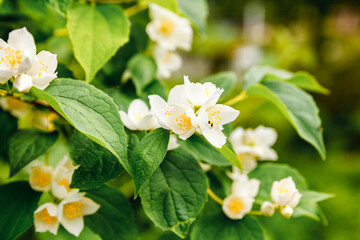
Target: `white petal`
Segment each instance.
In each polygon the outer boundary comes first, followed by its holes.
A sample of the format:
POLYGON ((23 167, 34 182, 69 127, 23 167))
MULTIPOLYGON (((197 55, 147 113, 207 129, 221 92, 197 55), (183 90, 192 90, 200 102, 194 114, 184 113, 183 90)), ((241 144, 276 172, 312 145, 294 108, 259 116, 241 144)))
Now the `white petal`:
POLYGON ((59 223, 56 218, 52 221, 48 223, 41 218, 42 213, 41 212, 45 209, 50 217, 56 217, 57 215, 57 206, 53 203, 48 202, 50 203, 47 203, 43 204, 36 209, 34 213, 34 219, 35 231, 38 232, 44 232, 48 231, 56 235, 58 230, 59 224, 59 223))
POLYGON ((151 113, 152 111, 158 120, 162 128, 169 129, 167 122, 170 116, 169 114, 168 115, 164 114, 169 110, 169 112, 168 113, 170 113, 171 107, 168 106, 168 105, 160 96, 156 95, 151 95, 147 98, 149 98, 149 100, 151 108, 151 113))
POLYGON ((84 221, 82 216, 80 217, 75 217, 72 219, 68 218, 67 216, 63 216, 60 221, 61 225, 70 233, 77 237, 79 236, 84 227, 84 221))
POLYGON ((274 214, 275 210, 275 205, 270 202, 266 201, 262 203, 261 208, 261 212, 266 216, 272 216, 274 214))
POLYGON ((119 111, 120 116, 122 121, 127 128, 134 131, 138 130, 137 126, 136 125, 128 116, 124 111, 119 111))
POLYGON ((275 143, 277 138, 277 134, 275 130, 273 128, 269 128, 262 126, 258 126, 254 131, 254 133, 256 140, 257 143, 262 145, 271 146, 275 143))
POLYGON ((302 195, 301 193, 297 192, 295 192, 292 197, 290 201, 286 204, 289 206, 294 209, 297 206, 301 199, 302 195))
POLYGON ((33 78, 26 74, 21 74, 21 75, 15 78, 14 84, 13 86, 20 92, 28 92, 33 85, 32 79, 33 78))
POLYGON ((218 104, 206 110, 210 111, 214 110, 219 111, 218 115, 219 115, 220 119, 221 123, 220 121, 219 125, 224 125, 233 121, 237 118, 240 113, 239 111, 234 109, 230 107, 225 105, 218 104))
POLYGON ((151 130, 155 128, 156 126, 156 117, 151 114, 146 114, 137 124, 139 129, 142 130, 151 130))
POLYGON ((56 70, 57 66, 57 55, 52 53, 48 51, 42 51, 38 53, 36 57, 40 60, 40 67, 44 67, 43 72, 44 70, 44 74, 54 74, 56 70))
POLYGON ((179 147, 180 146, 177 142, 177 138, 175 134, 170 134, 170 137, 167 149, 167 151, 170 151, 175 149, 179 147))
POLYGON ((22 28, 14 30, 9 33, 8 44, 23 52, 27 52, 29 54, 33 57, 36 55, 36 49, 35 42, 33 36, 29 33, 25 27, 22 28))
POLYGON ((239 127, 237 128, 231 132, 229 136, 229 140, 234 148, 235 148, 239 145, 242 145, 242 140, 244 133, 244 129, 239 127))
POLYGON ((252 151, 255 155, 259 157, 259 160, 266 160, 275 161, 278 159, 278 155, 277 155, 276 151, 269 147, 265 145, 261 145, 259 146, 254 146, 252 150, 252 151))
POLYGON ((179 105, 180 104, 190 106, 190 104, 186 99, 184 96, 185 96, 185 92, 186 90, 185 85, 177 85, 171 89, 168 96, 168 104, 175 104, 179 105))
POLYGON ((222 148, 222 147, 226 142, 226 137, 221 131, 218 127, 210 128, 206 125, 201 125, 199 124, 201 130, 204 137, 214 146, 218 148, 222 148))
POLYGON ((188 83, 190 84, 185 84, 186 88, 186 97, 187 99, 192 105, 197 106, 202 106, 208 99, 204 86, 200 83, 188 83))
POLYGON ((168 122, 168 124, 171 129, 174 133, 178 134, 180 138, 184 138, 186 139, 190 133, 192 133, 191 134, 195 132, 195 128, 192 124, 191 121, 191 117, 193 116, 188 116, 187 113, 187 109, 188 111, 189 107, 176 105, 172 108, 171 112, 172 114, 168 122))
POLYGON ((134 99, 130 104, 128 110, 128 115, 134 122, 133 115, 136 114, 143 113, 143 117, 144 116, 148 113, 149 113, 149 109, 145 102, 143 100, 139 99, 134 99))
POLYGON ((50 74, 39 78, 35 77, 33 79, 33 86, 41 90, 44 90, 50 83, 50 82, 56 78, 57 78, 57 74, 50 74))
POLYGON ((98 211, 98 210, 100 207, 100 205, 96 203, 92 200, 86 197, 85 197, 78 201, 82 204, 81 211, 83 214, 84 215, 89 215, 93 214, 98 211))
POLYGON ((14 71, 9 70, 5 69, 0 69, 0 84, 3 84, 7 82, 10 78, 14 76, 14 71))

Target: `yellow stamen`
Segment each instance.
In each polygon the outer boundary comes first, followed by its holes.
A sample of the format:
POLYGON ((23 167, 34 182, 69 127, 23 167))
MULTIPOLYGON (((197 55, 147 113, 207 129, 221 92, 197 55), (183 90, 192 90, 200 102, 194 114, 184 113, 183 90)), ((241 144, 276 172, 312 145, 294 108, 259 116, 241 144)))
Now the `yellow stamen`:
MULTIPOLYGON (((10 67, 10 70, 13 70, 19 66, 23 57, 20 51, 10 47, 10 45, 3 50, 5 51, 0 54, 4 56, 0 58, 0 64, 2 64, 6 66, 6 67, 10 67)), ((1 51, 2 49, 2 48, 0 49, 1 51)))
POLYGON ((83 213, 81 211, 82 204, 78 202, 72 202, 65 204, 63 208, 63 212, 68 218, 73 219, 75 217, 83 216, 83 213))
POLYGON ((172 32, 174 27, 172 22, 168 20, 164 19, 166 20, 162 20, 161 24, 160 29, 159 29, 162 34, 166 35, 170 35, 172 32))
POLYGON ((67 191, 70 191, 70 185, 69 181, 64 178, 65 179, 61 179, 63 180, 57 182, 58 185, 63 186, 65 187, 67 191))
POLYGON ((57 218, 53 216, 50 216, 46 208, 44 209, 40 212, 38 213, 41 220, 43 220, 43 221, 47 223, 45 224, 51 225, 58 220, 57 219, 57 218))
POLYGON ((190 116, 189 118, 186 114, 187 113, 184 113, 180 115, 180 116, 176 118, 177 125, 179 126, 179 130, 182 131, 190 130, 192 127, 190 116))
POLYGON ((34 176, 32 178, 33 182, 40 187, 43 187, 49 185, 51 182, 51 175, 49 173, 45 173, 40 170, 34 170, 34 176))
POLYGON ((244 206, 241 200, 242 199, 236 198, 238 199, 232 199, 229 204, 229 209, 231 213, 232 214, 236 214, 243 210, 244 208, 244 206))
POLYGON ((219 115, 220 110, 215 108, 214 109, 208 110, 207 109, 208 117, 208 123, 213 129, 214 125, 215 124, 219 124, 221 123, 221 119, 219 115))
POLYGON ((279 187, 279 193, 280 195, 284 193, 288 196, 290 196, 289 189, 281 187, 279 187))

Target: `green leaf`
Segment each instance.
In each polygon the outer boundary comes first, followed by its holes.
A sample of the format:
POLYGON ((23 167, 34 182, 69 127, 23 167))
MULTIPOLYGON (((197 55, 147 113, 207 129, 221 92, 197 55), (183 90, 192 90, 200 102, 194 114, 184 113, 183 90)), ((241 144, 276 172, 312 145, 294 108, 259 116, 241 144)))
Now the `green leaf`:
POLYGON ((107 88, 109 89, 104 89, 105 94, 106 93, 113 99, 115 103, 118 107, 119 111, 121 110, 127 112, 129 104, 130 104, 133 99, 123 93, 117 89, 113 89, 107 88))
POLYGON ((278 81, 267 80, 260 83, 253 85, 247 89, 248 96, 258 96, 266 99, 274 104, 282 113, 293 126, 298 133, 300 137, 307 141, 315 147, 323 159, 327 158, 324 144, 321 124, 321 120, 319 116, 319 111, 311 95, 289 83, 278 81))
POLYGON ((72 1, 73 0, 43 0, 46 4, 59 13, 60 15, 65 16, 66 12, 72 1))
MULTIPOLYGON (((78 237, 76 237, 70 233, 62 227, 60 227, 56 236, 56 240, 101 240, 100 236, 92 232, 89 228, 85 226, 78 237)), ((54 239, 54 235, 52 233, 48 232, 43 232, 41 233, 36 233, 35 238, 37 240, 47 240, 54 239)))
POLYGON ((105 183, 121 174, 124 170, 124 169, 117 159, 110 151, 91 140, 84 135, 77 131, 71 137, 69 145, 71 157, 79 167, 75 171, 72 177, 71 188, 77 188, 85 190, 92 188, 97 187, 105 183))
POLYGON ((327 95, 330 94, 330 90, 327 89, 320 85, 313 76, 305 72, 297 72, 294 76, 288 79, 286 79, 286 81, 295 85, 299 87, 300 88, 310 91, 319 93, 327 95))
POLYGON ((208 7, 207 1, 205 0, 178 0, 179 8, 195 25, 201 33, 205 33, 206 29, 206 23, 209 12, 208 7))
POLYGON ((237 239, 252 240, 264 240, 264 233, 262 228, 256 218, 252 216, 248 215, 240 220, 232 220, 228 218, 220 211, 217 215, 205 215, 198 219, 195 223, 191 233, 191 239, 202 240, 233 240, 237 239))
POLYGON ((298 72, 294 73, 284 70, 275 68, 268 66, 255 66, 250 69, 244 76, 244 88, 246 89, 255 84, 268 79, 272 80, 285 81, 295 85, 300 88, 311 91, 323 94, 328 94, 331 92, 319 84, 313 76, 308 73, 304 72, 298 72))
POLYGON ((185 149, 190 153, 198 160, 200 160, 207 163, 218 166, 229 166, 232 164, 226 158, 209 143, 201 137, 195 134, 189 138, 186 141, 180 140, 177 141, 180 143, 181 147, 185 149))
POLYGON ((134 214, 130 204, 126 198, 118 189, 105 185, 98 188, 89 190, 88 189, 86 196, 93 200, 101 206, 99 210, 93 215, 85 216, 85 225, 89 227, 92 231, 100 235, 103 240, 137 240, 137 232, 134 218, 134 214))
POLYGON ((154 3, 162 7, 166 8, 171 11, 176 12, 177 12, 178 4, 177 5, 177 0, 141 0, 141 2, 148 3, 154 3))
POLYGON ((22 182, 14 182, 4 185, 0 186, 0 206, 2 206, 0 217, 0 240, 12 240, 16 238, 30 227, 33 225, 33 214, 37 207, 38 202, 41 194, 32 190, 27 182, 20 181, 22 182))
POLYGON ((188 227, 195 219, 202 209, 207 199, 207 180, 204 172, 199 165, 196 159, 186 152, 178 150, 172 150, 166 155, 165 159, 149 180, 144 185, 141 194, 141 199, 144 210, 148 217, 154 222, 156 226, 164 230, 171 230, 183 238, 187 233, 188 227))
POLYGON ((133 177, 135 186, 135 192, 134 197, 137 197, 143 185, 151 176, 154 172, 159 166, 163 160, 166 154, 170 135, 169 131, 161 128, 153 130, 144 137, 135 148, 131 153, 130 156, 131 173, 133 177))
POLYGON ((148 96, 154 94, 159 95, 161 98, 166 99, 167 99, 168 93, 166 87, 158 80, 153 80, 151 83, 146 86, 143 92, 141 99, 146 102, 149 103, 149 99, 148 96))
POLYGON ((111 4, 107 4, 92 6, 85 4, 78 4, 67 10, 67 16, 68 20, 66 26, 68 30, 70 39, 73 45, 74 53, 76 58, 84 69, 86 74, 86 81, 90 82, 103 65, 114 55, 119 48, 129 40, 130 29, 130 25, 128 20, 124 13, 123 9, 118 6, 111 4))
POLYGON ((14 117, 10 115, 11 114, 0 109, 0 126, 6 126, 6 127, 2 129, 2 131, 0 135, 0 158, 4 160, 5 161, 9 161, 8 158, 9 140, 12 135, 17 131, 17 119, 14 117))
POLYGON ((32 161, 46 152, 50 147, 54 145, 58 138, 59 134, 56 132, 48 133, 33 129, 28 129, 24 130, 20 130, 10 138, 9 143, 9 149, 10 171, 10 176, 13 176, 15 174, 32 161))
POLYGON ((324 224, 325 225, 327 225, 327 220, 325 216, 322 212, 317 203, 318 202, 326 200, 334 197, 334 195, 333 194, 325 193, 310 191, 303 191, 301 200, 297 207, 295 209, 293 215, 293 217, 297 217, 304 216, 311 218, 324 224))
POLYGON ((334 196, 332 194, 316 192, 306 190, 308 189, 306 181, 304 178, 296 169, 292 168, 285 164, 266 163, 258 166, 256 169, 249 173, 249 178, 258 178, 261 182, 259 192, 256 198, 256 203, 260 204, 264 201, 272 201, 270 194, 272 185, 274 181, 278 181, 284 178, 291 176, 295 183, 297 188, 302 195, 302 197, 299 204, 295 207, 293 217, 297 217, 304 216, 311 218, 322 223, 326 225, 327 223, 326 217, 324 215, 318 205, 317 202, 325 200, 334 196))
POLYGON ((141 95, 143 90, 154 78, 156 73, 157 67, 155 62, 154 59, 143 54, 138 54, 133 57, 132 57, 128 63, 127 67, 130 73, 131 77, 136 89, 136 93, 139 97, 141 95))
POLYGON ((222 94, 220 99, 218 100, 220 101, 224 100, 224 99, 233 89, 235 85, 236 81, 237 78, 235 73, 233 72, 221 72, 207 77, 201 81, 202 83, 209 82, 213 83, 214 84, 219 88, 225 89, 224 90, 224 92, 222 94))
POLYGON ((225 144, 221 149, 217 148, 214 148, 224 157, 233 165, 237 167, 242 171, 242 169, 243 169, 240 161, 235 153, 225 144))
POLYGON ((111 98, 106 94, 93 86, 81 81, 69 79, 57 79, 48 86, 44 92, 36 88, 32 88, 31 93, 36 96, 44 100, 61 115, 72 125, 79 131, 97 143, 106 148, 116 156, 128 172, 130 172, 130 166, 127 160, 126 137, 121 119, 116 106, 111 98))

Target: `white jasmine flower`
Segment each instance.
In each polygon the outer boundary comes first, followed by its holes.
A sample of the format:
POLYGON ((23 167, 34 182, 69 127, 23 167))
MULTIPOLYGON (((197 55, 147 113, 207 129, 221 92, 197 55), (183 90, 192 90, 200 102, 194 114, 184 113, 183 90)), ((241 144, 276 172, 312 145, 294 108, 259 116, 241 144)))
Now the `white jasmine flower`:
POLYGON ((67 157, 65 157, 55 166, 54 173, 54 177, 52 182, 51 185, 52 194, 56 197, 60 199, 62 199, 66 198, 69 193, 73 191, 79 191, 76 189, 71 189, 70 186, 72 178, 73 173, 76 168, 72 163, 67 157))
POLYGON ((147 33, 152 40, 156 42, 162 47, 168 50, 174 51, 177 48, 190 51, 193 37, 193 31, 190 24, 189 20, 185 18, 181 17, 170 11, 155 4, 149 4, 151 22, 147 25, 146 30, 147 33))
POLYGON ((234 219, 241 219, 247 214, 251 211, 254 202, 260 186, 260 181, 256 179, 249 179, 246 174, 236 173, 235 179, 232 185, 232 194, 226 198, 224 200, 222 208, 224 212, 229 218, 234 219))
POLYGON ((54 173, 53 172, 53 168, 50 166, 32 166, 30 172, 29 179, 29 183, 33 190, 41 192, 46 192, 50 190, 53 177, 54 173))
POLYGON ((156 118, 153 115, 149 110, 149 109, 145 102, 139 99, 134 99, 130 104, 128 110, 128 114, 123 111, 119 111, 120 116, 122 121, 127 128, 134 131, 139 130, 150 130, 156 128, 157 126, 156 118))
POLYGON ((223 125, 224 125, 233 121, 236 119, 240 112, 230 107, 225 105, 217 104, 216 103, 220 96, 223 90, 218 90, 220 91, 215 92, 213 96, 200 108, 198 116, 198 122, 200 130, 203 136, 214 146, 220 149, 226 142, 226 136, 222 133, 223 125))
POLYGON ((35 60, 32 65, 30 69, 25 73, 20 75, 16 77, 14 82, 14 86, 17 90, 21 92, 25 92, 29 91, 32 86, 36 87, 43 90, 48 86, 51 81, 57 77, 57 73, 55 73, 57 66, 57 59, 56 54, 53 54, 47 51, 42 51, 36 55, 35 60))
POLYGON ((272 203, 268 201, 266 201, 262 203, 261 208, 262 209, 260 209, 262 213, 266 216, 270 216, 274 215, 275 211, 275 205, 272 203))
POLYGON ((86 197, 84 197, 85 193, 72 192, 58 205, 58 217, 59 221, 64 228, 70 233, 78 237, 84 227, 84 221, 83 216, 88 215, 94 214, 100 207, 100 206, 92 200, 86 197))
POLYGON ((196 117, 192 109, 186 106, 182 105, 176 105, 171 108, 171 110, 170 115, 168 120, 167 123, 169 127, 174 133, 178 134, 179 138, 185 140, 191 136, 195 133, 197 124, 196 123, 196 117))
POLYGON ((163 48, 159 46, 156 46, 154 50, 154 58, 156 62, 157 66, 157 78, 162 79, 166 79, 170 78, 172 72, 176 71, 177 70, 181 67, 182 63, 182 59, 181 59, 180 55, 177 54, 163 48))
POLYGON ((245 215, 251 211, 254 202, 254 198, 244 195, 236 193, 233 193, 224 199, 223 203, 222 208, 226 216, 230 218, 235 220, 238 219, 242 219, 245 215))
POLYGON ((0 104, 3 110, 11 112, 9 113, 15 117, 20 118, 26 117, 25 116, 29 113, 30 113, 33 107, 33 105, 31 104, 14 97, 9 97, 1 97, 0 100, 0 104))
POLYGON ((53 203, 46 203, 40 206, 39 206, 37 210, 35 210, 34 215, 34 219, 35 231, 38 232, 44 232, 48 231, 55 235, 56 235, 59 227, 59 222, 57 218, 58 213, 57 212, 57 206, 53 203))
POLYGON ((287 178, 281 179, 282 180, 273 182, 271 190, 271 197, 272 199, 280 208, 282 215, 288 218, 292 215, 293 210, 297 205, 300 201, 302 195, 296 188, 296 186, 291 176, 287 178))
POLYGON ((177 141, 177 138, 175 134, 170 134, 170 137, 168 145, 167 151, 170 151, 175 149, 179 147, 180 146, 177 141))
POLYGON ((271 128, 267 128, 263 126, 260 126, 255 129, 249 129, 237 128, 230 134, 229 139, 231 143, 234 148, 234 150, 242 164, 244 170, 249 171, 253 170, 257 165, 257 160, 277 160, 278 158, 277 154, 271 147, 275 142, 277 138, 277 134, 275 130, 271 128))
POLYGON ((9 37, 7 43, 4 40, 0 39, 0 84, 7 82, 11 77, 22 74, 29 70, 33 63, 36 52, 36 48, 33 36, 29 33, 25 27, 14 30, 9 33, 9 37))

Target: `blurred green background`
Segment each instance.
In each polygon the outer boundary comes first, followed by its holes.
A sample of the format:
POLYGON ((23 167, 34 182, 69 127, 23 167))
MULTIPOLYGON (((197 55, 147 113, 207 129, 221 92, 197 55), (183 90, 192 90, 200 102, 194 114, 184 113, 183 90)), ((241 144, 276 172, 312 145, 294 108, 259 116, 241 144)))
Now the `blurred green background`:
MULTIPOLYGON (((246 70, 257 64, 265 64, 293 71, 309 71, 322 85, 331 90, 331 94, 327 96, 313 94, 319 107, 324 129, 324 138, 327 149, 327 160, 323 161, 312 147, 298 137, 295 131, 274 106, 259 100, 248 100, 235 106, 242 112, 235 125, 245 127, 268 126, 276 128, 279 136, 275 147, 280 157, 279 162, 285 162, 298 169, 308 181, 311 190, 333 193, 337 196, 320 204, 328 220, 328 226, 324 226, 310 219, 301 218, 288 220, 278 216, 271 218, 261 218, 269 237, 274 240, 321 239, 331 240, 360 239, 360 156, 360 1, 341 1, 329 0, 325 1, 297 0, 257 1, 209 0, 209 16, 207 35, 196 34, 192 52, 183 54, 184 62, 183 67, 165 85, 172 86, 176 82, 181 82, 184 74, 189 75, 191 80, 195 81, 216 72, 231 70, 238 74, 239 85, 246 70)), ((63 19, 47 12, 34 3, 42 1, 30 0, 5 0, 0 10, 0 37, 6 39, 9 31, 25 25, 34 33, 40 48, 46 48, 58 54, 60 64, 58 69, 62 77, 71 76, 79 77, 83 74, 80 67, 71 54, 70 42, 67 37, 51 37, 52 29, 61 28, 64 24, 63 19), (28 23, 28 19, 42 24, 39 31, 37 24, 28 23), (70 66, 72 72, 64 68, 64 64, 70 66)), ((142 232, 139 239, 157 239, 162 233, 152 227, 152 223, 139 221, 139 227, 142 232)), ((137 199, 133 204, 138 211, 137 219, 146 219, 137 199)), ((161 239, 177 239, 174 235, 166 233, 161 239)), ((106 65, 96 78, 107 74, 106 65)))

